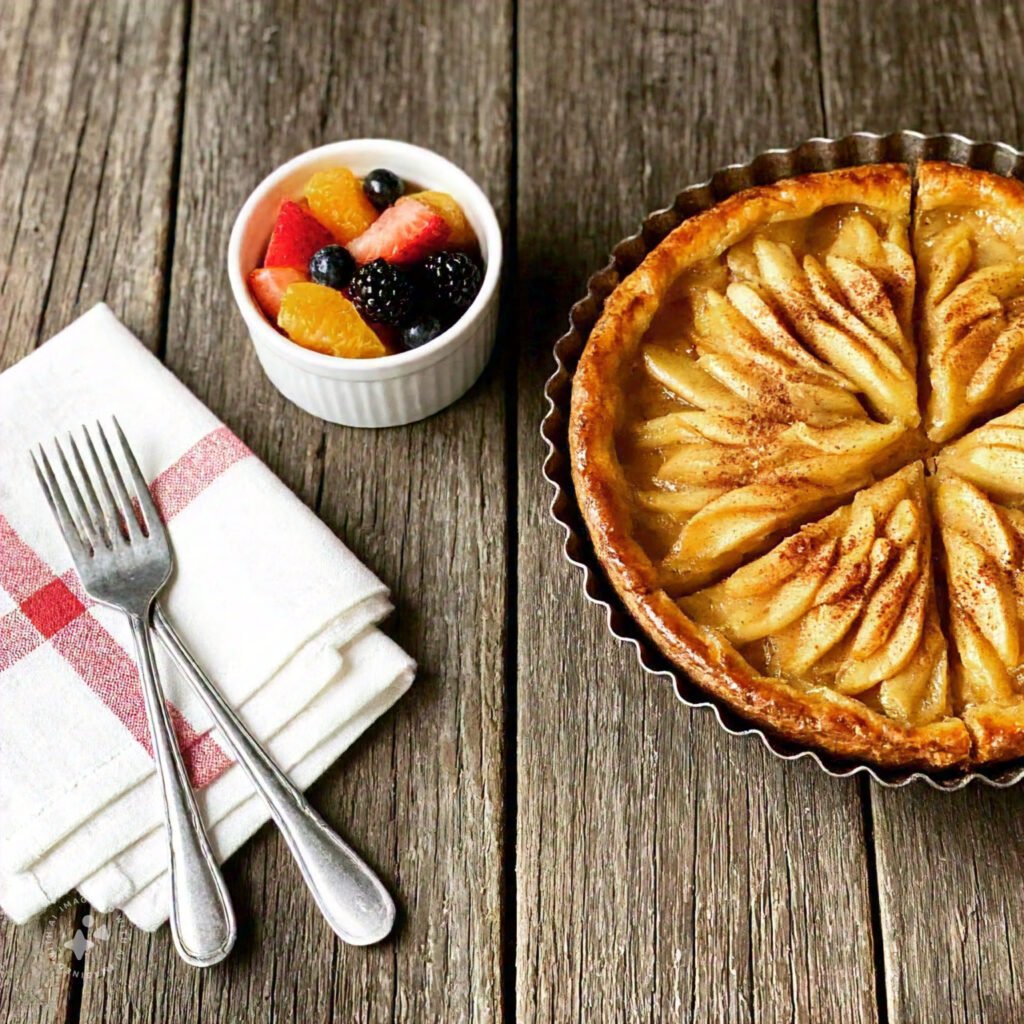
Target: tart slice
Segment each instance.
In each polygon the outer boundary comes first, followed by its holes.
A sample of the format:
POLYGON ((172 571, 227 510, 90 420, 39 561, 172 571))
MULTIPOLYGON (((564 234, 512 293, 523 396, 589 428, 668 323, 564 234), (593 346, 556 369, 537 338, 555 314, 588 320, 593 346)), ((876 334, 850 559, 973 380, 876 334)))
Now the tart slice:
MULTIPOLYGON (((931 562, 931 529, 922 463, 916 461, 888 478, 858 493, 852 502, 787 538, 766 554, 712 586, 680 600, 679 605, 692 621, 715 632, 735 648, 754 672, 823 701, 822 706, 861 719, 863 733, 875 733, 874 742, 891 748, 926 749, 932 763, 961 760, 968 753, 964 727, 951 717, 947 647, 938 616, 931 562)), ((826 733, 834 726, 831 712, 821 711, 816 727, 826 733)))
POLYGON ((898 449, 906 434, 900 422, 879 423, 868 418, 852 390, 823 377, 816 381, 773 378, 748 363, 741 373, 728 371, 726 361, 706 356, 698 358, 652 345, 642 351, 645 369, 668 393, 681 399, 679 408, 635 423, 618 441, 629 475, 639 486, 633 495, 638 523, 670 540, 658 563, 664 584, 676 593, 690 590, 731 567, 782 529, 816 515, 872 480, 871 466, 898 449))
POLYGON ((954 687, 960 712, 973 735, 976 761, 1004 760, 1024 753, 1024 649, 1021 642, 1024 619, 1024 475, 1024 406, 967 435, 940 455, 935 495, 936 516, 941 532, 949 605, 949 619, 955 648, 954 687))
POLYGON ((908 246, 910 178, 903 165, 879 165, 805 176, 742 192, 679 225, 616 290, 589 339, 574 381, 570 436, 577 493, 598 552, 621 590, 662 588, 677 596, 705 585, 767 547, 784 532, 828 510, 913 456, 914 428, 918 422, 915 351, 910 334, 916 280, 908 246))
POLYGON ((926 430, 932 439, 940 442, 956 435, 978 417, 1005 409, 1024 396, 1024 185, 1014 179, 950 164, 925 162, 919 169, 915 224, 915 257, 921 282, 920 335, 930 386, 926 412, 926 430))

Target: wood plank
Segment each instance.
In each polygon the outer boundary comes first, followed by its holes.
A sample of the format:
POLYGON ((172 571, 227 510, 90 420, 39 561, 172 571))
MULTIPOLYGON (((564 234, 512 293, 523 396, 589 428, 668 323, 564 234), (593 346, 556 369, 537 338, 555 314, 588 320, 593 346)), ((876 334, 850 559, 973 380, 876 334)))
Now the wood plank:
MULTIPOLYGON (((180 4, 116 2, 101 4, 16 0, 3 6, 0 19, 5 45, 0 51, 0 216, 0 369, 12 364, 95 302, 103 300, 152 347, 157 343, 165 294, 165 265, 174 145, 177 133, 183 21, 180 4)), ((0 917, 0 1021, 65 1020, 73 980, 62 942, 71 938, 88 908, 71 898, 20 929, 0 917)))
POLYGON ((547 519, 550 490, 538 471, 544 454, 537 433, 551 342, 564 328, 568 309, 614 242, 634 229, 647 210, 667 204, 679 188, 764 147, 792 143, 821 129, 814 10, 806 3, 750 4, 720 0, 706 4, 630 3, 613 6, 524 0, 520 15, 518 224, 522 351, 520 382, 517 1019, 525 1021, 872 1021, 876 1019, 868 879, 858 785, 829 778, 809 764, 780 764, 757 743, 723 734, 708 713, 680 708, 667 687, 642 675, 633 652, 609 638, 601 613, 584 603, 579 575, 560 561, 560 532, 547 519))
MULTIPOLYGON (((1024 808, 1024 791, 993 792, 980 787, 952 796, 918 788, 900 791, 873 790, 872 797, 889 1019, 894 1024, 927 1021, 1000 1022, 1024 1019, 1024 994, 1019 983, 1024 925, 1024 839, 1019 824, 1024 808)), ((825 97, 829 133, 838 134, 867 127, 880 132, 909 126, 925 131, 954 131, 979 139, 1000 139, 1019 145, 1024 134, 1024 88, 1005 68, 1014 66, 1024 41, 1024 17, 1018 6, 962 2, 939 4, 893 0, 871 4, 823 0, 820 6, 825 97)))
POLYGON ((0 919, 0 1020, 7 1024, 42 1024, 46 1022, 65 1024, 71 989, 79 983, 72 978, 72 968, 77 966, 61 947, 63 942, 73 938, 76 924, 76 906, 74 898, 65 905, 45 912, 21 927, 16 927, 5 918, 0 919))
POLYGON ((166 285, 164 270, 174 147, 177 134, 183 16, 180 4, 168 2, 140 5, 124 2, 100 4, 19 1, 4 7, 5 46, 0 77, 0 107, 4 112, 0 136, 0 221, 5 228, 0 264, 0 290, 4 311, 0 326, 0 365, 8 366, 101 299, 150 345, 156 346, 166 285))
POLYGON ((500 1019, 505 502, 503 385, 496 367, 458 406, 420 425, 378 433, 330 427, 288 405, 262 376, 221 269, 232 219, 249 190, 279 162, 309 147, 339 138, 383 134, 436 147, 476 176, 507 218, 512 36, 508 4, 434 1, 414 6, 392 0, 380 4, 299 2, 284 15, 275 3, 197 5, 191 27, 184 143, 167 346, 167 364, 230 424, 394 588, 399 610, 388 628, 422 664, 415 690, 313 789, 314 804, 376 864, 399 898, 403 914, 396 938, 368 951, 337 943, 316 912, 277 833, 266 830, 229 864, 228 879, 242 925, 238 950, 225 964, 204 973, 176 962, 166 929, 153 936, 133 935, 131 955, 101 979, 86 978, 80 1019, 238 1019, 248 1016, 277 1021, 492 1021, 500 1019))

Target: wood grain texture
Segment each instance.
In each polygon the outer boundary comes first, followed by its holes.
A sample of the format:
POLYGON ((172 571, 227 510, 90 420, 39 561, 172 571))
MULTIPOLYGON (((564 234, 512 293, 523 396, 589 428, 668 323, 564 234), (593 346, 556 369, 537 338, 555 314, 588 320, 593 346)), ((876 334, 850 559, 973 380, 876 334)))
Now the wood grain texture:
MULTIPOLYGON (((166 291, 165 265, 182 65, 182 9, 175 3, 108 2, 103 4, 16 0, 0 6, 0 112, 0 370, 13 363, 95 303, 103 299, 149 346, 156 347, 166 291)), ((80 969, 61 948, 88 909, 71 899, 20 929, 0 916, 0 1021, 22 1024, 32 1021, 65 1021, 73 988, 71 968, 80 969)))
POLYGON ((549 350, 585 280, 618 238, 633 231, 647 210, 667 204, 679 189, 724 164, 821 131, 814 9, 806 3, 604 4, 525 2, 520 7, 518 213, 522 351, 520 384, 517 1019, 524 1021, 872 1021, 876 1019, 868 882, 857 785, 828 778, 812 766, 781 764, 754 742, 723 734, 709 714, 682 709, 666 685, 641 674, 634 653, 609 637, 601 613, 584 604, 580 577, 560 557, 560 531, 548 521, 549 486, 540 478, 542 383, 552 366, 549 350))
POLYGON ((828 131, 837 135, 856 130, 887 131, 906 128, 929 132, 955 132, 982 140, 1001 140, 1020 146, 1022 129, 1022 91, 1019 78, 1006 72, 1008 57, 1024 45, 1024 20, 1019 5, 972 0, 936 4, 926 0, 877 0, 868 4, 851 0, 819 0, 819 23, 823 73, 822 93, 828 131))
MULTIPOLYGON (((992 792, 980 788, 950 796, 917 787, 900 791, 872 790, 872 800, 889 1020, 894 1024, 940 1021, 1003 1024, 1024 1019, 1024 991, 1021 987, 1021 937, 1024 933, 1024 835, 1019 824, 1024 811, 1024 791, 992 792)), ((957 132, 978 139, 999 139, 1020 147, 1024 141, 1024 94, 1019 77, 1006 72, 1008 56, 1024 46, 1024 15, 1013 4, 904 2, 856 3, 849 0, 822 0, 820 14, 823 46, 824 94, 830 134, 866 128, 881 131, 902 128, 957 132)))
POLYGON ((65 908, 46 911, 36 919, 19 928, 0 916, 0 1021, 4 1024, 65 1024, 72 985, 72 958, 60 947, 63 942, 73 938, 78 916, 73 900, 65 908))
POLYGON ((350 949, 337 941, 319 917, 277 832, 265 830, 229 864, 228 880, 241 924, 240 944, 228 962, 202 973, 176 962, 167 931, 132 937, 131 955, 105 975, 86 975, 81 1021, 210 1019, 268 1021, 497 1021, 501 1014, 501 963, 505 566, 505 493, 503 381, 495 368, 460 404, 421 425, 381 432, 347 430, 324 424, 285 402, 263 376, 227 287, 224 260, 231 222, 249 190, 279 162, 307 148, 340 138, 379 135, 409 139, 439 149, 477 177, 507 217, 510 146, 512 35, 507 4, 444 3, 197 4, 191 21, 183 143, 166 348, 167 364, 245 439, 395 591, 399 609, 388 628, 421 664, 415 690, 312 790, 313 803, 368 857, 396 894, 402 915, 396 937, 372 949, 350 949))
POLYGON ((166 285, 165 264, 181 73, 183 11, 177 2, 137 4, 124 0, 101 3, 15 0, 0 11, 5 43, 0 51, 0 217, 4 228, 0 249, 0 365, 9 365, 102 299, 148 344, 156 346, 166 285))

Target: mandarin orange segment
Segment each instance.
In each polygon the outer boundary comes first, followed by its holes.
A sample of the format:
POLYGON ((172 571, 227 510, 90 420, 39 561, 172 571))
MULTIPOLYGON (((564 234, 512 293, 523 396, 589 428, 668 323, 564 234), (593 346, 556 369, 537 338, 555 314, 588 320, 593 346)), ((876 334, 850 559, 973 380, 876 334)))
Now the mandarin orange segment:
POLYGON ((312 176, 306 185, 304 193, 314 217, 330 230, 339 244, 346 245, 361 234, 377 219, 378 213, 364 193, 360 179, 349 168, 339 167, 318 172, 312 176))
POLYGON ((278 324, 291 340, 303 347, 330 355, 348 358, 372 358, 387 355, 387 349, 375 332, 369 327, 352 304, 340 291, 314 283, 303 282, 290 285, 284 292, 278 317, 278 324))
POLYGON ((444 219, 449 229, 449 235, 446 244, 447 248, 464 250, 474 248, 477 243, 476 237, 460 205, 450 194, 439 191, 421 191, 398 199, 399 204, 408 199, 414 199, 427 206, 444 219))

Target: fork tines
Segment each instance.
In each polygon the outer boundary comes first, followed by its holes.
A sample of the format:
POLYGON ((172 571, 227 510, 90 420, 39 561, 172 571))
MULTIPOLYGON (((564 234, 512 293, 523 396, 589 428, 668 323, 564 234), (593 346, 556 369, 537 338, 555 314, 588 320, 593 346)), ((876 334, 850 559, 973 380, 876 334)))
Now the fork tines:
POLYGON ((114 417, 113 425, 132 485, 130 492, 105 430, 98 420, 95 427, 105 459, 101 457, 89 428, 83 425, 80 430, 92 469, 88 468, 74 434, 69 432, 67 440, 77 472, 73 471, 60 439, 54 437, 53 444, 65 484, 63 488, 42 443, 32 455, 36 472, 52 510, 70 546, 78 544, 77 554, 91 556, 100 545, 112 550, 116 543, 132 543, 142 535, 148 536, 153 525, 159 523, 159 516, 142 473, 118 421, 114 417))

